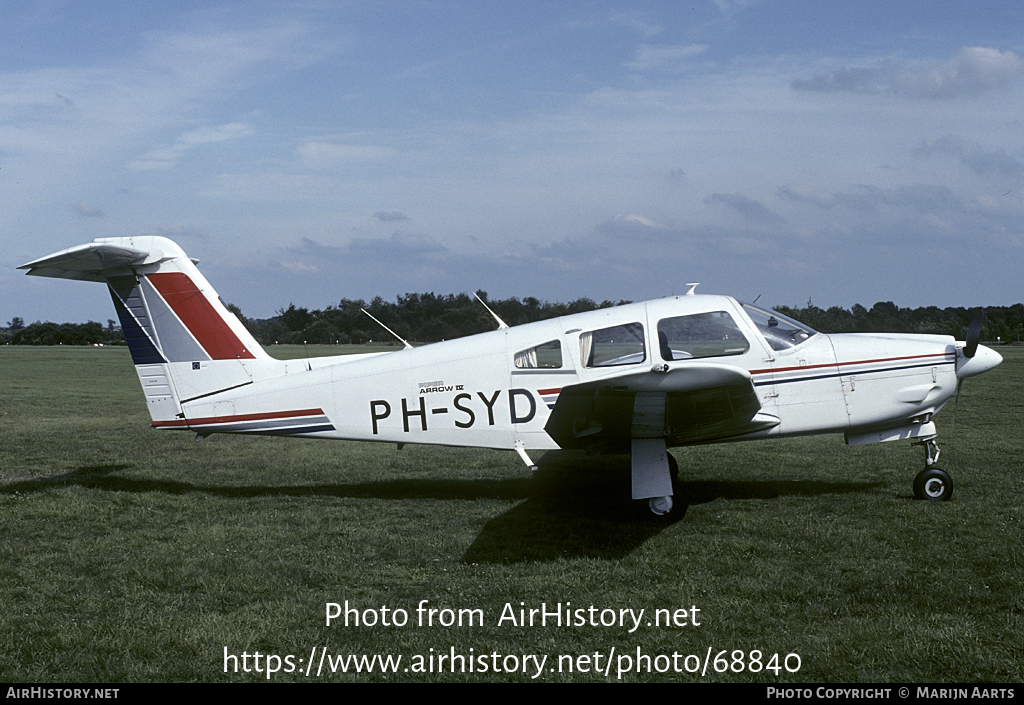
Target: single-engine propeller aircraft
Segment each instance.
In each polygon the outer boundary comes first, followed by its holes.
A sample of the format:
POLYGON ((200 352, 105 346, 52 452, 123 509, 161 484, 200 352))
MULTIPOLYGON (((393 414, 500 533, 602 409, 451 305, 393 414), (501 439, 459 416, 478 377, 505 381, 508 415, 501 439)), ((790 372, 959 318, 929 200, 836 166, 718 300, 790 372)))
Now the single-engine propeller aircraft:
POLYGON ((150 236, 100 239, 22 265, 31 275, 101 282, 109 287, 156 429, 190 430, 198 435, 232 433, 514 449, 529 467, 536 468, 528 452, 559 448, 631 455, 633 499, 647 499, 655 515, 671 511, 675 462, 667 447, 841 432, 850 446, 905 438, 925 447, 925 466, 913 483, 917 498, 949 500, 953 486, 950 477, 936 465, 939 455, 934 418, 964 378, 990 370, 1001 362, 1000 354, 980 344, 980 310, 971 324, 965 343, 941 335, 823 334, 775 312, 725 296, 688 294, 581 313, 393 352, 280 361, 269 356, 223 303, 183 249, 168 239, 150 236))

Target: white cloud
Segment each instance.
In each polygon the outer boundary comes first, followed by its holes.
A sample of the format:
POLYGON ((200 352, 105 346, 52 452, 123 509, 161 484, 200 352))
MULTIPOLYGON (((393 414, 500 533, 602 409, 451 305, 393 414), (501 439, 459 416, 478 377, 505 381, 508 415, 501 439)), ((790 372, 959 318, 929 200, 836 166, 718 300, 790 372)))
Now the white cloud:
POLYGON ((230 173, 219 174, 216 179, 217 185, 203 193, 208 198, 225 200, 262 203, 287 202, 298 203, 323 202, 337 194, 337 182, 323 176, 310 174, 286 174, 261 172, 236 174, 230 173))
POLYGON ((275 73, 301 66, 322 55, 325 48, 317 46, 312 26, 290 20, 282 23, 271 23, 251 29, 219 29, 189 32, 173 31, 153 32, 145 35, 149 41, 144 61, 169 77, 177 89, 212 97, 242 83, 266 80, 275 73))
POLYGON ((608 16, 612 23, 631 29, 646 38, 652 37, 664 31, 664 27, 660 24, 651 23, 648 19, 641 15, 635 13, 621 12, 615 12, 608 16))
POLYGON ((85 201, 79 201, 73 205, 73 209, 81 215, 88 217, 103 217, 104 213, 100 209, 85 201))
POLYGON ((925 73, 917 72, 905 67, 894 81, 895 90, 916 97, 947 98, 959 95, 974 95, 990 89, 1006 85, 1021 75, 1024 65, 1013 51, 1001 52, 994 48, 980 47, 965 47, 951 60, 925 73))
POLYGON ((792 200, 810 203, 820 208, 844 207, 858 211, 877 211, 884 208, 904 209, 924 214, 939 211, 961 211, 963 206, 963 200, 947 187, 940 185, 920 184, 895 187, 882 187, 864 184, 860 184, 843 191, 827 194, 801 187, 787 186, 779 189, 779 194, 792 200))
POLYGON ((255 133, 254 127, 243 123, 234 122, 216 126, 205 126, 191 130, 181 134, 173 145, 159 147, 149 151, 140 158, 129 163, 128 167, 133 170, 148 170, 169 169, 176 165, 186 152, 201 146, 218 143, 251 135, 255 133))
POLYGON ((294 273, 302 275, 318 273, 321 269, 315 265, 310 265, 299 262, 281 262, 281 266, 294 273))
POLYGON ((390 158, 399 154, 398 150, 388 147, 373 145, 355 145, 316 141, 310 141, 298 147, 298 153, 304 165, 311 169, 329 169, 341 163, 356 161, 363 162, 390 158))
POLYGON ((760 0, 714 0, 715 5, 724 13, 729 14, 741 11, 760 2, 760 0))
POLYGON ((836 199, 834 195, 814 188, 798 184, 791 184, 780 187, 778 190, 780 196, 794 201, 810 203, 821 208, 828 208, 835 205, 836 199))
POLYGON ((769 209, 761 203, 743 195, 735 194, 715 193, 705 199, 706 204, 716 203, 724 205, 735 211, 748 220, 767 225, 778 225, 786 222, 785 218, 769 209))
POLYGON ((638 48, 632 61, 626 63, 627 68, 636 71, 676 71, 681 70, 687 66, 686 61, 691 58, 707 51, 708 46, 704 44, 676 45, 657 45, 643 44, 638 48))
POLYGON ((187 238, 207 240, 206 234, 199 229, 193 226, 175 224, 173 225, 163 225, 156 228, 156 235, 165 237, 176 240, 187 238))
POLYGON ((670 227, 640 215, 618 213, 614 217, 598 226, 599 231, 611 234, 639 234, 668 231, 670 227))
POLYGON ((252 126, 244 123, 234 122, 216 126, 205 126, 183 133, 178 139, 179 144, 186 145, 195 145, 215 143, 252 135, 255 131, 252 126))
POLYGON ((886 92, 910 98, 949 99, 964 96, 975 96, 992 89, 1007 86, 1024 73, 1024 62, 1012 51, 1003 52, 991 47, 964 47, 948 61, 922 66, 904 61, 885 61, 870 67, 841 67, 828 74, 819 74, 809 79, 796 79, 791 82, 792 88, 803 91, 875 93, 886 92))
POLYGON ((980 176, 1017 177, 1024 175, 1024 164, 1011 156, 1004 150, 986 150, 974 141, 950 135, 941 138, 925 141, 912 152, 915 156, 925 157, 937 154, 945 154, 953 156, 964 165, 980 176))

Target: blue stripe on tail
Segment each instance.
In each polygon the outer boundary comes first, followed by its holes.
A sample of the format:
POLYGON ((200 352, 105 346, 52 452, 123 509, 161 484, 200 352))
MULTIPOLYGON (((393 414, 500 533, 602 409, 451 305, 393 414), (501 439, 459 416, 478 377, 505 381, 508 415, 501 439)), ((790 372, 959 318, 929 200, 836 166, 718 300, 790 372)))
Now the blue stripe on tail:
POLYGON ((135 365, 146 364, 165 363, 167 362, 157 348, 153 341, 123 304, 117 295, 111 287, 111 296, 127 343, 135 365))

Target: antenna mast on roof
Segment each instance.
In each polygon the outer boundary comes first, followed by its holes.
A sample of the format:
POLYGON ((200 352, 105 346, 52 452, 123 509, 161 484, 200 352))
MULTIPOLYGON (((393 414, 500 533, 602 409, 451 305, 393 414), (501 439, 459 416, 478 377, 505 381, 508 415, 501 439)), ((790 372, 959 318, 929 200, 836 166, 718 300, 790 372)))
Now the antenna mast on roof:
POLYGON ((510 327, 492 310, 476 292, 473 293, 477 299, 485 308, 498 323, 498 329, 506 329, 510 327))
POLYGON ((402 338, 367 311, 365 309, 361 309, 361 311, 372 319, 382 327, 393 336, 397 339, 403 343, 406 349, 410 349, 413 347, 407 341, 402 338))

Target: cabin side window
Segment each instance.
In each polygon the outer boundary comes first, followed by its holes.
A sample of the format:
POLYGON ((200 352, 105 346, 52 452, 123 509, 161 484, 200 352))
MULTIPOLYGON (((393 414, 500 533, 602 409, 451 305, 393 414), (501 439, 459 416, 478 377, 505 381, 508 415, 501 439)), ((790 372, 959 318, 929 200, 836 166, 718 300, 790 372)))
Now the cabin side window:
POLYGON ((580 336, 581 359, 586 367, 601 367, 642 363, 646 357, 643 326, 639 323, 630 323, 583 333, 580 336))
POLYGON ((731 315, 724 311, 718 311, 661 319, 658 324, 658 338, 661 358, 666 361, 744 354, 749 350, 749 343, 739 329, 731 315))
POLYGON ((533 368, 546 369, 556 369, 562 367, 562 358, 560 342, 556 339, 543 344, 515 353, 514 362, 516 368, 529 369, 533 368))

